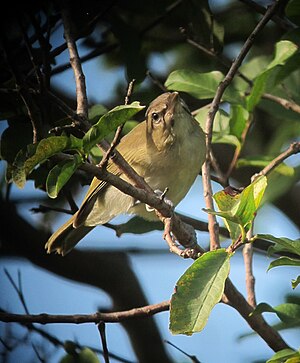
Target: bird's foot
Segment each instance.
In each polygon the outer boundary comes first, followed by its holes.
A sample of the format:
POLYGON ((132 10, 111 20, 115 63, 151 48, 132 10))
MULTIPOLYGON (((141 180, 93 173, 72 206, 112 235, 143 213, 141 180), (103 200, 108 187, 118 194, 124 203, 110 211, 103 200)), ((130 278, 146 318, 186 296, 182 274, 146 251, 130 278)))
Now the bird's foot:
MULTIPOLYGON (((167 198, 166 197, 167 191, 168 193, 168 188, 164 188, 166 189, 162 192, 161 190, 157 189, 154 192, 156 195, 173 209, 174 207, 174 203, 173 205, 172 201, 167 198)), ((154 211, 154 208, 148 205, 146 205, 146 209, 149 213, 150 212, 154 211)))

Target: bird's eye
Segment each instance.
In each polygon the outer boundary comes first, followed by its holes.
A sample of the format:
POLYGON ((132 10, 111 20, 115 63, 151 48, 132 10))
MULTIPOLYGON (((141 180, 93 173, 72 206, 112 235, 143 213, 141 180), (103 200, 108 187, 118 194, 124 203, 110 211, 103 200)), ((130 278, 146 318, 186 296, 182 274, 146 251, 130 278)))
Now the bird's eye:
POLYGON ((160 118, 159 114, 155 112, 153 112, 151 116, 152 116, 152 119, 154 122, 158 122, 160 118))

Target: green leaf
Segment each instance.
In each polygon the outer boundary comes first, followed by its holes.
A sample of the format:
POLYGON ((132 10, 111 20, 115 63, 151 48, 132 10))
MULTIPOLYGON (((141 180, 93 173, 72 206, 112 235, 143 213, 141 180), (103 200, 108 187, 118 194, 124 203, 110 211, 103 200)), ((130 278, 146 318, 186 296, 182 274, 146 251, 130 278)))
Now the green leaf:
MULTIPOLYGON (((172 72, 166 80, 165 85, 169 90, 173 90, 186 92, 199 99, 209 99, 214 97, 218 86, 223 79, 224 79, 224 75, 218 71, 214 71, 207 73, 201 73, 185 69, 181 70, 177 70, 172 72)), ((241 97, 237 90, 234 89, 232 85, 227 89, 223 97, 223 101, 226 101, 234 103, 242 103, 241 97)))
POLYGON ((32 144, 27 146, 26 150, 21 150, 17 155, 13 164, 12 178, 15 183, 19 188, 23 188, 26 182, 26 178, 29 174, 37 165, 42 163, 52 156, 59 152, 66 150, 77 149, 81 149, 82 145, 82 140, 75 137, 71 135, 70 137, 64 136, 52 136, 48 138, 42 140, 37 144, 32 144))
POLYGON ((271 262, 268 268, 268 270, 269 270, 275 267, 282 266, 300 266, 300 259, 296 259, 288 257, 285 257, 283 256, 271 262))
POLYGON ((208 212, 223 217, 226 226, 230 233, 232 240, 236 240, 240 233, 245 233, 250 229, 252 222, 259 207, 267 185, 267 178, 263 176, 253 182, 240 193, 232 189, 227 188, 214 194, 214 198, 218 206, 219 211, 215 212, 210 210, 205 210, 208 212))
POLYGON ((205 253, 194 262, 187 270, 178 281, 176 285, 175 292, 172 296, 171 300, 170 317, 170 329, 173 334, 185 334, 189 335, 202 330, 205 326, 212 309, 221 299, 224 289, 225 281, 229 274, 230 264, 229 262, 230 256, 225 249, 220 249, 205 253))
MULTIPOLYGON (((216 114, 213 127, 213 132, 212 143, 223 143, 232 145, 238 148, 241 148, 242 134, 246 125, 249 115, 248 111, 244 109, 241 105, 231 104, 231 111, 230 115, 222 109, 219 109, 216 114)), ((209 110, 209 106, 203 106, 198 112, 195 118, 199 123, 204 130, 205 127, 206 118, 209 110)))
POLYGON ((275 56, 272 62, 268 65, 267 70, 271 69, 279 65, 284 65, 285 63, 298 49, 297 45, 287 40, 283 40, 278 42, 275 46, 275 56))
MULTIPOLYGON (((270 172, 267 177, 268 181, 268 186, 265 193, 264 197, 264 201, 271 202, 275 200, 286 193, 295 183, 299 178, 300 174, 300 167, 294 168, 284 163, 282 163, 270 172)), ((244 158, 238 160, 237 164, 237 168, 246 167, 254 167, 259 169, 263 169, 266 166, 271 162, 273 158, 266 156, 261 155, 257 156, 253 156, 244 158)))
POLYGON ((293 363, 299 363, 300 359, 300 355, 299 352, 296 351, 291 349, 284 349, 282 350, 277 352, 265 363, 288 363, 286 362, 293 363), (294 358, 294 357, 299 359, 296 361, 291 361, 289 360, 294 358))
POLYGON ((60 361, 60 363, 100 363, 100 361, 97 356, 91 349, 87 348, 83 348, 79 353, 69 354, 69 353, 63 357, 60 361))
POLYGON ((272 235, 268 234, 258 234, 253 238, 257 239, 261 239, 274 242, 276 244, 273 246, 269 247, 268 252, 269 253, 280 252, 285 251, 290 252, 294 254, 296 254, 300 256, 300 239, 292 240, 288 238, 284 237, 276 237, 272 235))
POLYGON ((107 113, 108 111, 106 107, 100 104, 94 104, 88 111, 88 115, 89 121, 93 124, 94 124, 98 121, 100 117, 107 113))
POLYGON ((265 90, 267 83, 267 81, 276 67, 284 65, 287 60, 296 52, 298 48, 295 44, 291 42, 286 40, 282 40, 276 44, 275 49, 275 53, 273 61, 267 66, 267 69, 262 72, 255 80, 250 94, 247 98, 247 107, 248 111, 252 112, 254 108, 259 102, 265 90))
POLYGON ((285 14, 291 21, 299 26, 300 24, 300 4, 298 0, 290 0, 286 6, 285 9, 285 14))
POLYGON ((91 128, 85 135, 83 139, 83 148, 87 154, 93 146, 94 146, 120 125, 124 123, 132 117, 137 113, 145 107, 141 106, 139 102, 134 102, 129 105, 124 105, 118 106, 111 110, 100 118, 100 120, 94 125, 91 128))
POLYGON ((289 303, 285 303, 277 306, 273 308, 269 304, 265 303, 259 303, 251 314, 252 315, 262 314, 262 313, 266 312, 275 313, 281 321, 288 324, 291 323, 295 323, 300 322, 300 306, 299 304, 289 303))
POLYGON ((249 113, 242 105, 236 104, 232 104, 230 108, 230 134, 234 135, 235 136, 241 141, 242 139, 243 133, 247 124, 247 122, 249 118, 249 113))
POLYGON ((147 233, 154 230, 163 230, 163 224, 159 221, 148 221, 140 217, 136 216, 135 216, 125 223, 117 225, 114 226, 114 228, 118 237, 125 233, 142 234, 147 233))
POLYGON ((297 278, 292 280, 292 288, 294 289, 299 285, 300 281, 300 274, 297 278))
POLYGON ((83 161, 81 156, 75 153, 72 160, 68 161, 63 161, 52 168, 48 175, 46 182, 46 189, 48 194, 50 198, 56 198, 63 187, 69 180, 79 166, 83 161))

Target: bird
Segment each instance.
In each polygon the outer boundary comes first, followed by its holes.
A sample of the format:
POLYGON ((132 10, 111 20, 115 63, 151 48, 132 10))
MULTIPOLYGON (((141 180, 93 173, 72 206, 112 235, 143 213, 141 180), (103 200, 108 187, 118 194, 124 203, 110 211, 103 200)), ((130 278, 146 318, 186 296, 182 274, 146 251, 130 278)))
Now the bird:
MULTIPOLYGON (((177 92, 165 92, 151 102, 146 112, 145 119, 132 129, 129 133, 122 137, 116 148, 123 157, 154 191, 167 191, 167 197, 174 207, 185 197, 200 171, 206 156, 205 135, 199 124, 192 115, 187 105, 177 92)), ((80 240, 96 226, 104 224, 121 214, 132 214, 137 215, 147 220, 158 220, 155 211, 109 184, 94 177, 79 209, 71 218, 52 234, 45 246, 47 253, 55 252, 64 256, 71 251, 80 240)), ((129 182, 127 177, 119 171, 118 167, 110 159, 106 170, 129 182)))

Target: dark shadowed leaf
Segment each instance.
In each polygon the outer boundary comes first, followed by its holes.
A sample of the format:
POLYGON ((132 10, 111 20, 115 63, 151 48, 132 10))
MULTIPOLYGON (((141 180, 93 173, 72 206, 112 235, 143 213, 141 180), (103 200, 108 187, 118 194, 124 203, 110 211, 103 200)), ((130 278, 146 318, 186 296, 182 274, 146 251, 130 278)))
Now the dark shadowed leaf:
POLYGON ((68 161, 64 161, 58 164, 53 168, 51 170, 48 175, 46 182, 46 189, 48 194, 50 198, 57 198, 58 194, 63 187, 69 180, 79 166, 83 161, 81 156, 75 153, 72 160, 68 161))

